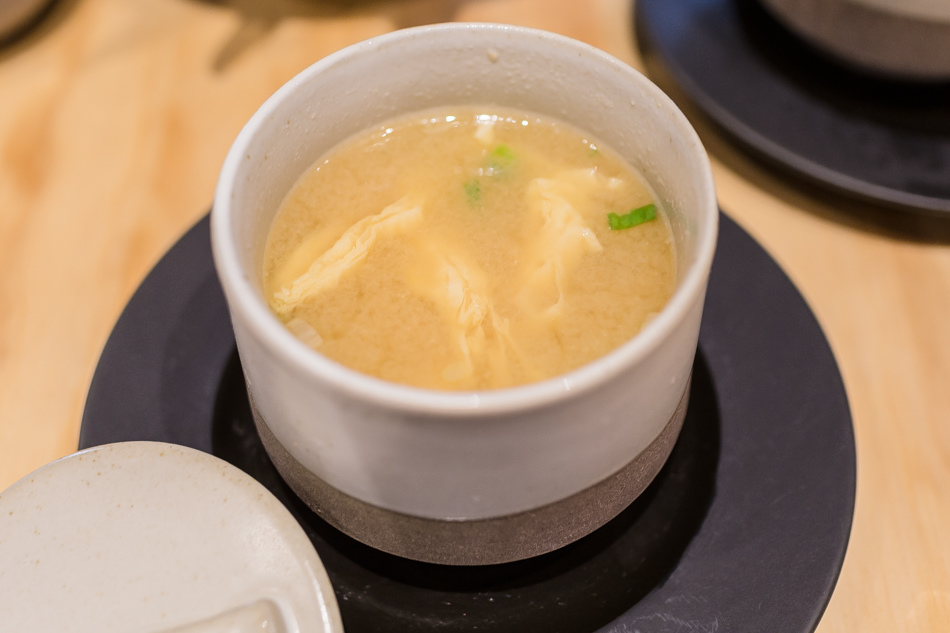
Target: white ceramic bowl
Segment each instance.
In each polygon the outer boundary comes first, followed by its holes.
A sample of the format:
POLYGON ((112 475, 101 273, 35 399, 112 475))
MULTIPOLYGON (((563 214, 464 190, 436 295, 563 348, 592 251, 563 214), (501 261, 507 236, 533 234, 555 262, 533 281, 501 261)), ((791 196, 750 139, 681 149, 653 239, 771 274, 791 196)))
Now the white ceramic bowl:
POLYGON ((944 81, 950 78, 950 0, 761 0, 777 18, 805 39, 846 63, 882 75, 913 80, 944 81))
MULTIPOLYGON (((404 555, 426 559, 418 548, 432 548, 383 515, 335 514, 296 483, 293 469, 361 504, 400 516, 455 523, 486 521, 532 511, 562 501, 609 478, 647 449, 668 425, 686 391, 696 347, 707 280, 717 237, 718 210, 708 158, 697 136, 677 107, 643 75, 598 49, 558 35, 520 27, 486 24, 443 24, 400 31, 362 42, 329 56, 300 73, 265 102, 237 137, 222 167, 212 214, 213 252, 230 311, 248 388, 270 454, 299 494, 338 527, 374 545, 404 555), (263 249, 269 226, 284 195, 311 164, 340 141, 390 117, 420 109, 462 103, 499 105, 524 109, 566 120, 606 142, 645 176, 671 222, 679 265, 677 290, 666 308, 637 337, 603 358, 566 375, 527 386, 484 392, 439 392, 388 383, 346 368, 301 344, 268 309, 261 291, 263 249), (385 521, 391 537, 387 545, 367 538, 358 524, 385 521)), ((435 562, 479 563, 539 553, 535 551, 505 556, 431 556, 435 562)), ((595 525, 577 529, 568 541, 592 530, 595 525)), ((497 539, 482 549, 499 549, 497 539)), ((545 540, 535 533, 524 540, 545 540)))

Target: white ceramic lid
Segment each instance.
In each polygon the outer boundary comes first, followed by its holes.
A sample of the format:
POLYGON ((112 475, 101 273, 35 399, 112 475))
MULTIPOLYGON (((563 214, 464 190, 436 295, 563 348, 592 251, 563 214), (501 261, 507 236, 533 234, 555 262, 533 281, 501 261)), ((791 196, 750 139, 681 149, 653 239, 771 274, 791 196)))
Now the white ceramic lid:
POLYGON ((21 633, 41 632, 152 633, 170 631, 194 633, 339 633, 343 630, 336 601, 325 570, 306 534, 285 507, 257 481, 224 461, 192 449, 164 443, 130 442, 91 448, 49 464, 14 484, 0 495, 0 628, 21 633))

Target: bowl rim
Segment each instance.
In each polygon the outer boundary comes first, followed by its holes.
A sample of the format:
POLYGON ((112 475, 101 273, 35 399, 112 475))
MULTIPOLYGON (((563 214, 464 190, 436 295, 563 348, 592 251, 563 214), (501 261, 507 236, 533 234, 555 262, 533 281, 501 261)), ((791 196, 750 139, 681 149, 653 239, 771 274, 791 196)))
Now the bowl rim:
POLYGON ((240 310, 245 319, 241 322, 259 339, 267 342, 268 349, 293 369, 355 399, 413 414, 455 418, 512 413, 556 404, 601 386, 654 352, 673 332, 705 290, 718 236, 718 205, 709 158, 695 130, 672 100, 640 72, 606 52, 572 38, 529 27, 489 23, 471 22, 428 25, 398 30, 348 46, 310 65, 274 92, 249 119, 232 144, 219 174, 211 216, 212 255, 231 311, 240 310), (444 391, 398 384, 358 372, 320 354, 297 339, 270 310, 243 270, 233 236, 232 193, 245 153, 261 127, 291 95, 317 75, 354 57, 362 57, 405 39, 461 31, 492 32, 540 40, 554 46, 570 48, 626 75, 672 115, 673 121, 699 159, 702 173, 701 197, 707 201, 699 223, 708 227, 698 242, 695 257, 667 304, 639 333, 613 351, 567 373, 537 382, 493 390, 444 391))

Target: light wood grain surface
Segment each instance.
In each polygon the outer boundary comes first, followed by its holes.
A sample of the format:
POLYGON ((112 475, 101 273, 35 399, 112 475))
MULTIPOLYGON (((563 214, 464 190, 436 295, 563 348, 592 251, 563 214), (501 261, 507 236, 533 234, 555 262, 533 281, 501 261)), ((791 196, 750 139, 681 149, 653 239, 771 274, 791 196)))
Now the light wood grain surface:
MULTIPOLYGON (((209 208, 217 174, 229 145, 245 121, 269 94, 303 68, 340 47, 396 28, 446 20, 498 21, 539 27, 587 41, 642 69, 632 27, 632 4, 624 0, 335 0, 61 0, 33 31, 0 49, 0 490, 41 465, 76 450, 84 398, 100 352, 125 303, 153 264, 209 208)), ((811 188, 756 163, 684 103, 712 157, 722 207, 761 242, 792 278, 814 310, 838 359, 852 407, 858 448, 858 496, 852 537, 840 582, 818 630, 822 633, 950 632, 950 245, 950 226, 920 221, 811 188)))

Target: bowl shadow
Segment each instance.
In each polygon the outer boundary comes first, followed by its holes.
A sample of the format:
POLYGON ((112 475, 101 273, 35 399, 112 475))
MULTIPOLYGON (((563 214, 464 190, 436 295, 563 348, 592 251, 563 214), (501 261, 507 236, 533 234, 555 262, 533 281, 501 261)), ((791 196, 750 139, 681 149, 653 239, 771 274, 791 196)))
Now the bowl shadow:
POLYGON ((721 421, 711 373, 701 350, 695 361, 688 412, 677 444, 662 471, 642 495, 616 518, 583 539, 548 554, 522 561, 481 567, 452 567, 408 560, 372 549, 328 525, 306 506, 283 481, 267 455, 254 426, 238 355, 234 350, 222 377, 215 403, 212 432, 212 452, 256 478, 280 499, 304 528, 320 556, 333 583, 346 632, 501 631, 592 632, 612 621, 665 581, 700 528, 715 493, 715 480, 720 450, 721 421))
POLYGON ((40 8, 29 18, 17 26, 0 35, 0 62, 23 52, 44 41, 70 17, 81 0, 49 0, 44 6, 40 8))
POLYGON ((395 29, 452 21, 461 5, 470 0, 192 0, 200 3, 224 7, 235 13, 238 19, 237 28, 219 51, 212 64, 212 70, 217 73, 224 72, 239 57, 252 49, 272 32, 283 20, 298 19, 344 19, 358 16, 374 15, 388 19, 395 29))

